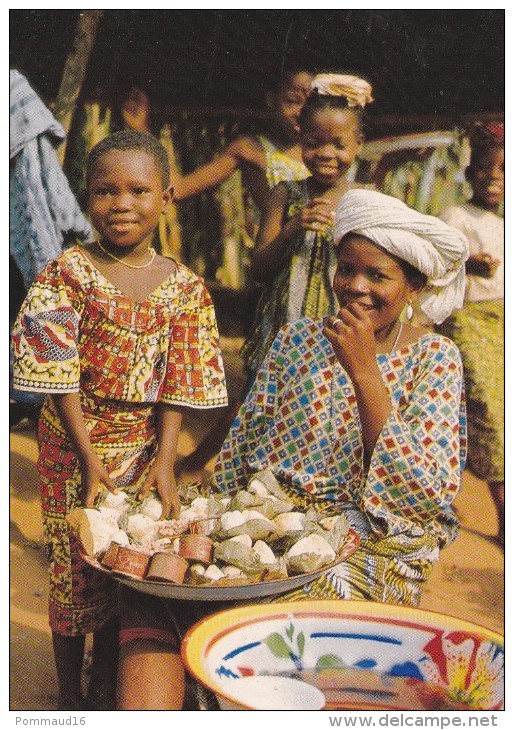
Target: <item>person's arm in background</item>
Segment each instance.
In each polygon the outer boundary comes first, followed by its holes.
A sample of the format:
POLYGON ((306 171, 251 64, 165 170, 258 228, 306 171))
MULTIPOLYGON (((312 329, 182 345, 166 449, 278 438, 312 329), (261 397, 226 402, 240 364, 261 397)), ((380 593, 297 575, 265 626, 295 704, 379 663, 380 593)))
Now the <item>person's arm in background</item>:
POLYGON ((221 184, 226 180, 243 164, 263 169, 265 165, 264 153, 256 141, 251 137, 240 137, 235 140, 209 162, 190 173, 185 175, 179 175, 176 170, 171 173, 171 183, 174 190, 174 200, 181 200, 189 197, 221 184))
MULTIPOLYGON (((251 137, 240 137, 235 140, 209 162, 190 173, 185 175, 180 175, 175 169, 171 169, 171 184, 174 190, 174 200, 178 201, 195 195, 223 183, 243 162, 263 168, 265 164, 264 153, 256 141, 251 137)), ((150 116, 150 106, 148 97, 143 90, 133 88, 121 108, 121 115, 125 128, 141 132, 151 133, 149 120, 150 116)))

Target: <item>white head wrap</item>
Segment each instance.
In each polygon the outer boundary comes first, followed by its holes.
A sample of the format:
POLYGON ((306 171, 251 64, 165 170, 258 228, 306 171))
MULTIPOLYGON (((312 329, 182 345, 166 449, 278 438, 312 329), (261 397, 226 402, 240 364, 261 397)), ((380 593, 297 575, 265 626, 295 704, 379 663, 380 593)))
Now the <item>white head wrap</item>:
POLYGON ((356 189, 348 192, 342 197, 336 211, 334 227, 334 240, 337 245, 346 234, 352 232, 366 238, 394 256, 404 260, 427 276, 427 285, 419 298, 419 306, 432 322, 441 323, 455 310, 462 306, 465 288, 465 271, 464 264, 469 254, 468 242, 463 234, 435 217, 422 214, 410 208, 398 199, 375 191, 356 189))

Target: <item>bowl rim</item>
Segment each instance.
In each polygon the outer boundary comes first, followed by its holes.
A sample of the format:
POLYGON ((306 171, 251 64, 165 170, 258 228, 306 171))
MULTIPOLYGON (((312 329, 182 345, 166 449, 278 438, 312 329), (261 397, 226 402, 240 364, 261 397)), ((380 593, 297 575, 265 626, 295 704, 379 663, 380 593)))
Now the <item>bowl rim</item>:
POLYGON ((344 600, 312 600, 244 605, 217 611, 202 619, 189 628, 182 640, 180 651, 182 660, 187 670, 192 676, 217 694, 224 696, 221 684, 215 684, 208 674, 204 660, 204 651, 214 645, 217 639, 245 626, 272 618, 288 620, 294 615, 314 618, 343 616, 349 619, 363 619, 386 620, 402 626, 421 625, 428 622, 428 626, 445 630, 458 630, 477 635, 504 649, 504 636, 486 627, 445 613, 395 604, 366 601, 344 600))

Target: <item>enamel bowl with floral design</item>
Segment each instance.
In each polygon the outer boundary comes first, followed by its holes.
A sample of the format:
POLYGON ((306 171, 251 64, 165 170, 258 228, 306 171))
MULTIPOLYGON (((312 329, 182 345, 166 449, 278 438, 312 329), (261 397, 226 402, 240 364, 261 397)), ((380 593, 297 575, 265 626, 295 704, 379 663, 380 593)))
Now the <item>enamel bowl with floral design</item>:
POLYGON ((447 615, 401 606, 360 601, 303 601, 252 605, 221 611, 201 621, 189 630, 182 643, 182 657, 190 673, 217 696, 222 708, 241 709, 262 709, 265 699, 253 690, 245 700, 242 685, 235 685, 241 678, 258 676, 287 677, 316 686, 325 696, 325 709, 377 710, 498 710, 504 707, 504 662, 503 637, 483 627, 447 615))

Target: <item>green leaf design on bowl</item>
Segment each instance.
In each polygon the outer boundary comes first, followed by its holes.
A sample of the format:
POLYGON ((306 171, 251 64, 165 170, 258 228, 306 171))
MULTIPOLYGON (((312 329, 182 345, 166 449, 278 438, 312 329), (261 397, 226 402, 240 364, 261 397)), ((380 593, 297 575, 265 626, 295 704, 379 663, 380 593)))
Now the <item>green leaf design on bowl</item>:
POLYGON ((344 668, 347 666, 342 660, 339 656, 332 654, 328 654, 319 657, 316 663, 316 670, 322 670, 338 668, 344 668))

